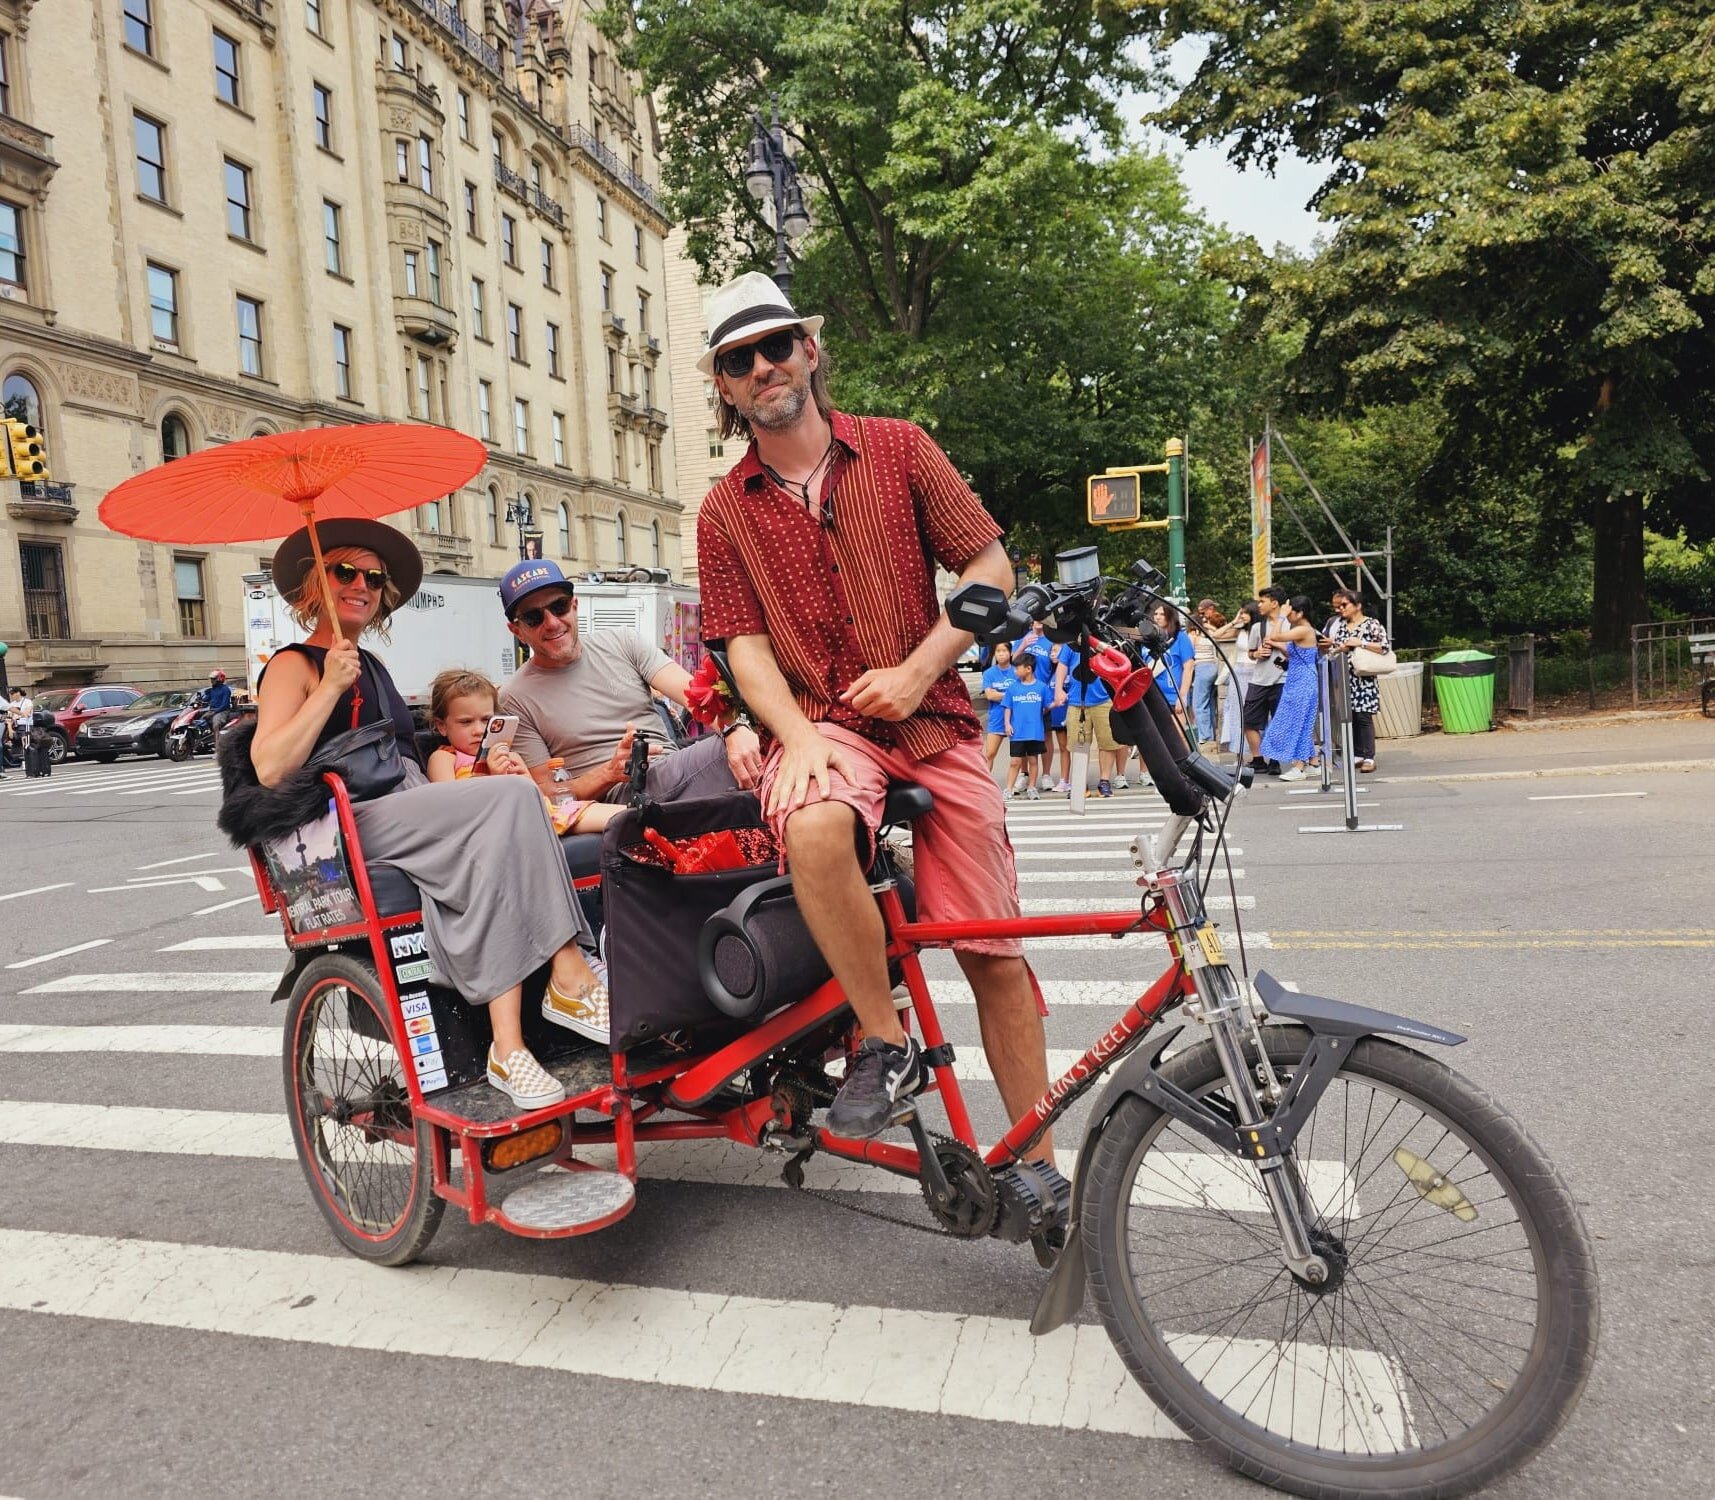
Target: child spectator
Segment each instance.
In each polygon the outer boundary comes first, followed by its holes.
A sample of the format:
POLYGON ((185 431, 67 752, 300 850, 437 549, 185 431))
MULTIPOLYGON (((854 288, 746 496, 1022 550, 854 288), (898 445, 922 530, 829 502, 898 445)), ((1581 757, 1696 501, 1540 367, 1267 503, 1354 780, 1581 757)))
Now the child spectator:
POLYGON ((1040 796, 1038 782, 1045 745, 1047 688, 1036 680, 1036 656, 1022 652, 1015 661, 1016 680, 1006 693, 1004 703, 1006 732, 1010 741, 1010 763, 1008 775, 1008 797, 1016 795, 1016 780, 1022 768, 1029 799, 1038 800, 1040 796))

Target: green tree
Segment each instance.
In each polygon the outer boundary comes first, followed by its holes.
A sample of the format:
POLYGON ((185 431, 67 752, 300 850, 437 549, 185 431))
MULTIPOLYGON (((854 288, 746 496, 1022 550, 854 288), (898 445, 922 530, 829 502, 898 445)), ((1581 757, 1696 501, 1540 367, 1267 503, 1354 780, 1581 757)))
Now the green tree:
POLYGON ((1192 142, 1228 139, 1236 162, 1268 166, 1287 148, 1330 167, 1317 201, 1339 227, 1316 257, 1271 263, 1251 248, 1225 256, 1221 269, 1247 288, 1252 326, 1302 332, 1286 393, 1305 412, 1347 412, 1428 401, 1442 423, 1422 480, 1426 492, 1450 496, 1477 481, 1534 492, 1543 533, 1588 537, 1594 558, 1593 633, 1599 648, 1618 649, 1633 621, 1644 618, 1644 528, 1707 538, 1715 524, 1709 477, 1715 465, 1715 417, 1706 395, 1715 372, 1715 68, 1715 8, 1634 0, 1289 0, 1267 6, 1223 0, 1177 0, 1148 8, 1158 42, 1201 36, 1211 44, 1201 67, 1157 119, 1192 142))

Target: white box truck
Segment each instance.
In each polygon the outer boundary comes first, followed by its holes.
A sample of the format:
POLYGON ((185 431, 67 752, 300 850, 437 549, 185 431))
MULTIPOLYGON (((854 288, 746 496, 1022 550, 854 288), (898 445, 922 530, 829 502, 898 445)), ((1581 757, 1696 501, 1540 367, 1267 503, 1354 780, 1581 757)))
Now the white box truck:
MULTIPOLYGON (((465 666, 501 684, 516 668, 517 646, 499 606, 498 580, 433 573, 391 619, 390 640, 365 642, 386 664, 402 695, 414 707, 427 708, 429 684, 442 669, 465 666)), ((581 630, 593 632, 630 626, 693 673, 701 661, 700 601, 696 589, 664 582, 609 581, 607 576, 574 577, 581 630)), ((246 682, 253 695, 262 666, 277 649, 306 637, 281 602, 268 573, 246 574, 246 682)))

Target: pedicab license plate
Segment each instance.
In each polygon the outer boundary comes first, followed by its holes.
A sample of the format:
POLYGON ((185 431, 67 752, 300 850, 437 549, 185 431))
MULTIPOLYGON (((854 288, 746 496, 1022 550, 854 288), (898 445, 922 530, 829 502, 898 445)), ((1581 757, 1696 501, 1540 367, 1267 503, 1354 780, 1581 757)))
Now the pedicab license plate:
POLYGON ((1205 925, 1196 932, 1206 961, 1212 965, 1225 965, 1227 961, 1218 935, 1212 925, 1205 925))

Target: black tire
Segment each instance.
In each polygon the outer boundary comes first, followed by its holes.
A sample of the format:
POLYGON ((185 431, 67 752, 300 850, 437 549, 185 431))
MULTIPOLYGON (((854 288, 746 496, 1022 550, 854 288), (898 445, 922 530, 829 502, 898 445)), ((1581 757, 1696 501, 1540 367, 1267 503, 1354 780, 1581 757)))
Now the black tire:
MULTIPOLYGON (((1527 1133, 1484 1092, 1439 1062, 1391 1041, 1369 1038, 1356 1043, 1298 1138, 1295 1155, 1322 1204, 1312 1228, 1344 1263, 1320 1292, 1291 1276, 1280 1261, 1276 1231, 1249 1167, 1135 1095, 1121 1101, 1087 1156, 1081 1225, 1094 1302, 1125 1364, 1163 1411, 1192 1437, 1213 1446, 1234 1469, 1274 1487, 1323 1500, 1465 1495, 1522 1464, 1549 1442, 1577 1403, 1594 1358, 1599 1317, 1592 1250, 1571 1193, 1527 1133), (1132 1219, 1161 1232, 1140 1266, 1129 1243, 1132 1219), (1245 1284, 1261 1284, 1256 1323, 1234 1297, 1245 1284), (1471 1394, 1431 1393, 1425 1377, 1466 1382, 1471 1394), (1426 1338, 1431 1362, 1414 1364, 1403 1346, 1426 1338), (1164 1305, 1177 1292, 1196 1308, 1177 1315, 1164 1305), (1216 1202, 1248 1193, 1255 1201, 1231 1210, 1216 1202), (1488 1304, 1480 1313, 1460 1311, 1465 1296, 1488 1304), (1417 1111, 1393 1144, 1400 1111, 1417 1111), (1340 1350, 1319 1364, 1302 1349, 1340 1350), (1330 1148, 1343 1159, 1341 1174, 1327 1171, 1330 1148), (1338 1431, 1326 1432, 1336 1394, 1338 1431), (1177 1285, 1144 1286, 1165 1276, 1182 1278, 1177 1285), (1348 1427, 1368 1450, 1352 1451, 1348 1427)), ((1162 1075, 1195 1096, 1220 1096, 1226 1087, 1212 1043, 1204 1041, 1164 1064, 1162 1075)), ((1285 1074, 1300 1062, 1311 1038, 1301 1027, 1264 1027, 1270 1059, 1285 1074)))
POLYGON ((182 762, 191 758, 192 752, 191 741, 187 738, 176 740, 169 740, 165 754, 172 762, 182 762))
POLYGON ((67 760, 71 753, 69 741, 64 733, 57 730, 47 732, 47 741, 48 757, 51 764, 58 765, 67 760))
POLYGON ((290 997, 285 1022, 284 1079, 295 1148, 316 1203, 341 1245, 361 1259, 387 1266, 407 1265, 425 1250, 439 1226, 446 1203, 432 1190, 432 1127, 412 1116, 399 1048, 391 1036, 376 974, 369 963, 340 953, 315 957, 299 974, 290 997))

